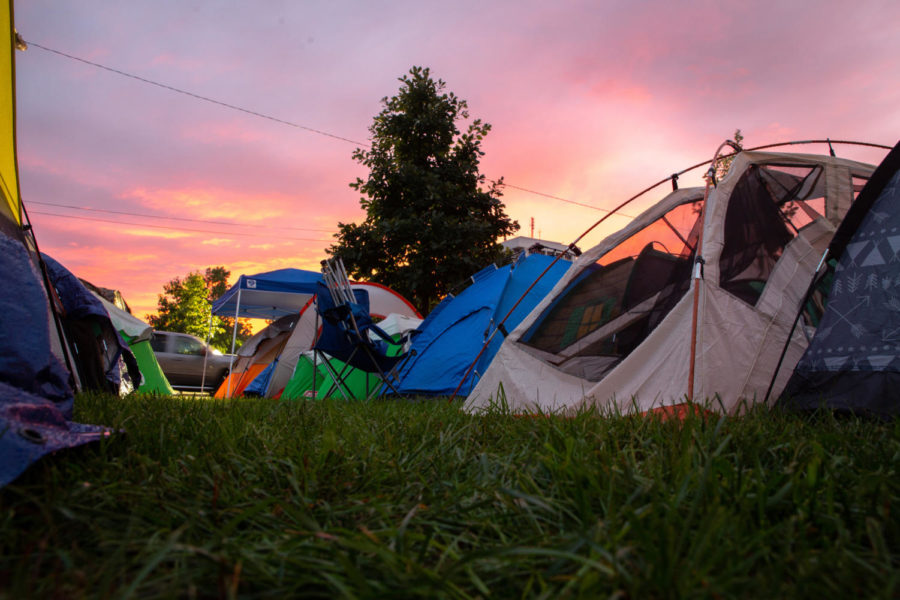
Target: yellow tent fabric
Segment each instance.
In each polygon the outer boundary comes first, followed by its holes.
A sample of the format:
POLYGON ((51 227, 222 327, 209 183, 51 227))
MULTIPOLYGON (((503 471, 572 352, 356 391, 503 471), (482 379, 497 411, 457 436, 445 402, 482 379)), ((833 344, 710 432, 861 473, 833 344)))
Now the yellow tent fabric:
POLYGON ((0 214, 22 226, 22 215, 17 170, 15 132, 15 71, 14 64, 15 38, 12 0, 5 2, 0 1, 0 29, 2 29, 0 45, 0 192, 4 197, 0 204, 0 214))

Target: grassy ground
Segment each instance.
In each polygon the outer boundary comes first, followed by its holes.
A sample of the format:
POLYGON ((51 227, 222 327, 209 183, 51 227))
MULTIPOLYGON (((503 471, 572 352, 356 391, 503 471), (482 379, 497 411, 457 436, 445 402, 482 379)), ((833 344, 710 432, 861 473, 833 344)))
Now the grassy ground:
POLYGON ((742 418, 689 418, 683 423, 635 417, 517 418, 499 411, 472 417, 443 402, 361 404, 138 397, 125 399, 93 396, 79 398, 75 420, 125 428, 127 434, 41 461, 0 493, 0 597, 51 597, 483 597, 750 598, 897 597, 900 593, 900 426, 823 417, 812 421, 755 409, 742 418))

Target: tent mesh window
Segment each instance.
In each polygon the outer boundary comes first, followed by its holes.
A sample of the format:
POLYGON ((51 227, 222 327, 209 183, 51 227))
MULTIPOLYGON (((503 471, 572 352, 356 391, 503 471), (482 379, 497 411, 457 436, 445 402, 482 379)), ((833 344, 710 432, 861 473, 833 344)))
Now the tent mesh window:
POLYGON ((868 181, 867 177, 856 175, 852 175, 851 179, 852 179, 853 200, 855 201, 859 194, 862 190, 868 181))
POLYGON ((788 243, 817 221, 825 218, 824 171, 821 166, 787 166, 774 165, 753 165, 746 171, 736 185, 730 197, 724 225, 724 244, 720 260, 720 287, 751 305, 755 305, 761 296, 770 275, 788 243))
POLYGON ((521 343, 554 356, 548 360, 566 372, 597 381, 641 343, 689 289, 691 265, 700 227, 700 201, 694 201, 680 205, 607 252, 596 262, 585 267, 551 304, 522 337, 521 343))

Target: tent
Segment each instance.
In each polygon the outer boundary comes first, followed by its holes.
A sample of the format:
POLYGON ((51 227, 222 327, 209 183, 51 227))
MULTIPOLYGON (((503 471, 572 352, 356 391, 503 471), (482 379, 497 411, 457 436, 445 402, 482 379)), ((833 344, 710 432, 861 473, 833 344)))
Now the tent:
POLYGON ((109 392, 124 395, 132 391, 135 383, 141 380, 140 370, 132 352, 113 324, 106 309, 99 298, 88 290, 70 271, 50 256, 43 254, 42 258, 54 289, 64 308, 61 321, 71 353, 73 365, 82 389, 109 392))
POLYGON ((739 410, 744 401, 762 400, 776 370, 780 349, 787 346, 783 368, 773 386, 777 395, 808 343, 803 329, 813 327, 818 315, 804 314, 804 327, 790 334, 793 320, 817 262, 862 185, 872 173, 873 166, 831 156, 744 150, 735 155, 728 173, 710 190, 704 206, 704 188, 675 189, 620 230, 577 258, 555 287, 509 335, 465 403, 468 410, 478 410, 503 395, 512 410, 574 411, 583 406, 641 412, 681 404, 687 399, 713 402, 713 408, 729 412, 739 410), (701 257, 695 252, 702 239, 701 257))
POLYGON ((792 410, 813 410, 821 407, 884 418, 900 415, 900 142, 879 166, 849 211, 829 246, 829 258, 836 262, 834 278, 822 320, 808 348, 797 365, 778 403, 780 407, 792 410))
MULTIPOLYGON (((522 253, 513 264, 499 267, 491 265, 471 277, 472 283, 458 295, 446 297, 429 315, 414 338, 411 348, 412 355, 400 369, 395 386, 400 393, 422 395, 449 395, 454 393, 485 341, 517 301, 521 301, 503 325, 507 331, 515 327, 552 288, 572 264, 567 260, 554 261, 552 256, 522 253), (537 278, 546 268, 550 269, 542 278, 537 278), (528 289, 537 280, 536 286, 528 289)), ((466 394, 485 370, 500 347, 503 335, 496 335, 479 359, 472 377, 467 380, 462 393, 466 394)))
POLYGON ((256 378, 262 372, 275 362, 285 343, 290 336, 299 318, 299 314, 289 314, 278 319, 248 339, 237 352, 236 359, 229 375, 220 385, 215 394, 216 398, 236 397, 242 395, 244 391, 256 378))
MULTIPOLYGON (((311 349, 319 326, 314 302, 310 301, 301 312, 298 322, 282 350, 264 395, 275 396, 285 387, 292 376, 300 358, 301 353, 311 349)), ((370 305, 370 314, 377 319, 384 319, 391 315, 421 319, 421 315, 406 298, 386 286, 372 282, 351 282, 351 288, 364 290, 368 293, 370 305)))
MULTIPOLYGON (((328 398, 365 399, 378 388, 382 386, 381 378, 376 373, 368 373, 352 367, 348 367, 341 361, 331 357, 327 358, 332 371, 339 374, 344 372, 343 385, 337 386, 330 372, 311 350, 302 353, 298 360, 292 376, 285 386, 280 398, 287 399, 313 398, 318 399, 328 398)), ((401 338, 404 334, 417 328, 422 322, 421 318, 395 314, 389 315, 378 324, 382 330, 396 340, 401 338)), ((399 345, 388 349, 388 355, 395 356, 401 349, 399 345)))
POLYGON ((131 314, 119 308, 95 292, 92 292, 106 310, 113 325, 128 345, 136 360, 142 377, 142 382, 134 382, 139 392, 171 395, 175 393, 162 370, 150 345, 152 327, 131 314))
MULTIPOLYGON (((303 352, 311 349, 319 325, 313 296, 309 298, 298 312, 278 319, 246 341, 239 351, 230 378, 223 383, 216 392, 216 398, 235 397, 247 392, 263 396, 277 396, 291 378, 303 352), (261 374, 266 380, 255 381, 261 374)), ((350 285, 355 289, 365 290, 369 297, 371 314, 380 320, 392 314, 421 318, 414 307, 404 298, 386 286, 371 282, 357 282, 350 285)))
POLYGON ((15 115, 15 75, 13 1, 0 2, 0 197, 0 272, 4 280, 0 288, 0 339, 4 340, 4 348, 0 355, 0 487, 14 480, 31 464, 46 454, 97 440, 109 434, 107 428, 71 422, 74 399, 71 374, 66 367, 65 346, 54 318, 55 301, 46 287, 36 241, 27 220, 19 193, 16 152, 15 115))
POLYGON ((241 275, 236 283, 217 300, 212 304, 212 314, 220 316, 239 318, 254 318, 273 319, 298 313, 310 298, 315 295, 316 283, 322 280, 322 273, 289 268, 250 275, 241 275))
MULTIPOLYGON (((236 283, 218 299, 213 303, 211 311, 213 315, 235 318, 235 330, 232 339, 231 355, 234 356, 237 324, 237 318, 252 318, 275 319, 296 315, 316 293, 316 283, 322 280, 322 274, 317 272, 288 268, 251 275, 241 275, 236 283)), ((225 381, 226 386, 222 396, 216 393, 217 397, 230 397, 236 394, 231 388, 234 378, 230 376, 225 381)), ((233 358, 230 369, 234 371, 233 358)))

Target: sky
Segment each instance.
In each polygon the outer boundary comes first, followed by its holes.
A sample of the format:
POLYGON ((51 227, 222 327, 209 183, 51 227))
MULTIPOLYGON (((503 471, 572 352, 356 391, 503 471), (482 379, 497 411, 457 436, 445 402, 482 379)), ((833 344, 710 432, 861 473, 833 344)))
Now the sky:
MULTIPOLYGON (((493 125, 483 144, 481 171, 490 181, 504 177, 506 212, 521 225, 520 235, 537 237, 568 244, 622 201, 671 174, 712 157, 718 145, 740 128, 747 147, 787 141, 829 138, 895 145, 900 131, 900 2, 884 1, 777 0, 672 2, 668 0, 514 1, 172 0, 15 0, 15 26, 30 48, 16 53, 18 161, 22 196, 41 249, 93 284, 120 290, 137 315, 153 314, 166 281, 222 264, 236 276, 289 267, 317 270, 339 222, 360 222, 366 216, 350 183, 367 172, 351 158, 354 150, 368 144, 370 124, 412 66, 426 67, 469 106, 470 115, 493 125)), ((664 187, 626 207, 578 244, 589 248, 662 196, 664 187)), ((837 154, 877 164, 886 152, 837 145, 837 154)), ((700 174, 682 178, 682 184, 698 184, 700 174)), ((794 150, 825 153, 824 145, 794 150)))

